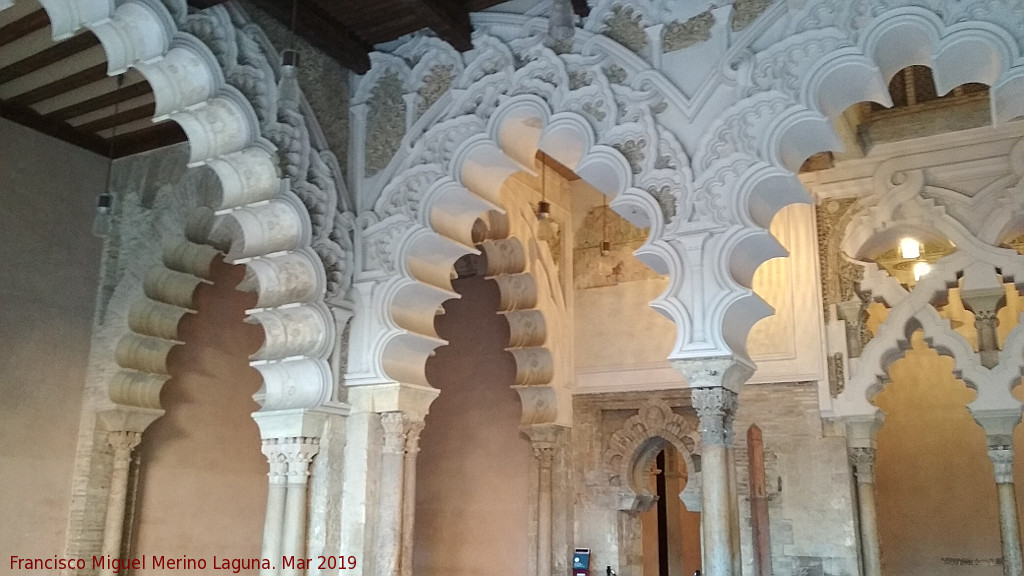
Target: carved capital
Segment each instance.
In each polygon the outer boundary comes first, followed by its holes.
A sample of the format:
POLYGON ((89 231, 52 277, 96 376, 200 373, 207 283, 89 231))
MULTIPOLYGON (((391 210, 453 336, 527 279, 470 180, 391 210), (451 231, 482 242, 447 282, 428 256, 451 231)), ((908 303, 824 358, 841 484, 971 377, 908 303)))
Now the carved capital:
POLYGON ((404 450, 406 455, 414 457, 420 451, 419 442, 421 433, 425 426, 425 422, 406 418, 405 422, 406 430, 404 450))
POLYGON ((405 434, 405 416, 400 412, 387 412, 380 415, 380 419, 384 434, 383 439, 384 441, 382 451, 386 454, 403 454, 405 450, 406 435, 405 434))
POLYGON ((271 438, 263 441, 262 450, 268 461, 269 467, 268 477, 271 484, 302 484, 306 482, 309 474, 309 464, 318 452, 319 448, 319 439, 307 437, 292 437, 288 438, 271 438))
POLYGON ((128 431, 114 431, 108 432, 107 441, 113 449, 115 464, 121 462, 128 462, 132 451, 138 446, 141 441, 142 436, 140 432, 128 431))
POLYGON ((737 407, 737 394, 724 388, 695 388, 692 392, 692 404, 699 417, 702 442, 704 446, 717 445, 730 446, 733 439, 732 425, 737 407))
POLYGON ((874 469, 876 450, 873 448, 858 447, 849 449, 849 458, 859 484, 872 484, 874 481, 874 469))
POLYGON ((557 449, 559 435, 562 429, 561 427, 550 425, 539 425, 523 429, 525 434, 530 438, 534 455, 537 459, 542 469, 550 469, 557 449))
POLYGON ((988 453, 989 457, 993 464, 994 470, 995 480, 997 484, 1004 484, 1013 483, 1013 472, 1012 468, 1013 460, 1013 451, 1011 447, 1005 446, 990 447, 988 453))

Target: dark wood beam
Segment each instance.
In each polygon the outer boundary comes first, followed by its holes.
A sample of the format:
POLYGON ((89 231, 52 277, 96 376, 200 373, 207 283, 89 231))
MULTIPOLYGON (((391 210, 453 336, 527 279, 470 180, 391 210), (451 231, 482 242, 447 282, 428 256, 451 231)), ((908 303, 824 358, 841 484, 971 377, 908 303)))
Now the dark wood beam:
POLYGON ((0 117, 4 118, 32 129, 101 155, 109 156, 109 148, 107 141, 97 135, 79 132, 66 123, 45 118, 27 106, 19 106, 6 102, 0 101, 0 117))
POLYGON ((107 64, 104 62, 24 93, 11 98, 7 101, 13 105, 28 106, 107 78, 107 64))
POLYGON ((75 126, 76 130, 83 132, 95 133, 131 122, 148 118, 152 118, 155 113, 155 103, 151 103, 126 110, 85 123, 75 126))
POLYGON ((148 82, 142 81, 89 99, 51 112, 44 115, 48 118, 65 121, 106 107, 113 106, 131 99, 143 96, 152 92, 148 82))
POLYGON ((407 0, 411 8, 423 18, 423 25, 430 28, 441 38, 460 51, 465 51, 473 48, 471 39, 472 29, 468 13, 462 5, 454 0, 407 0))
MULTIPOLYGON (((343 25, 340 20, 333 17, 313 0, 302 0, 299 4, 296 33, 312 45, 318 48, 347 68, 359 74, 364 74, 370 69, 370 63, 368 53, 372 50, 372 46, 363 41, 357 34, 343 25)), ((287 27, 291 29, 292 11, 292 2, 280 0, 252 0, 253 4, 287 27)))
POLYGON ((0 46, 3 46, 44 28, 49 24, 49 20, 45 10, 39 9, 7 25, 0 28, 0 46))
POLYGON ((226 2, 228 0, 188 0, 188 4, 193 7, 200 10, 206 9, 226 2))
POLYGON ((187 141, 185 133, 175 121, 165 121, 155 125, 112 138, 108 140, 113 158, 119 158, 144 152, 187 141))
POLYGON ((43 50, 0 69, 0 85, 23 76, 98 45, 99 41, 93 33, 87 31, 43 50))

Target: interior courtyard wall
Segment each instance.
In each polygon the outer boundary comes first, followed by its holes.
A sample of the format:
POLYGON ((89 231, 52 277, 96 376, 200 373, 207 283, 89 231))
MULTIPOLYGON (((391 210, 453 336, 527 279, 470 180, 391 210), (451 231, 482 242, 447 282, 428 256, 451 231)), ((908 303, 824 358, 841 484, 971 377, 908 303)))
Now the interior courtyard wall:
POLYGON ((427 380, 442 392, 431 406, 420 441, 417 472, 415 540, 413 573, 419 576, 468 576, 482 573, 518 576, 526 573, 529 553, 530 471, 536 469, 529 439, 519 431, 521 407, 517 393, 511 388, 516 378, 513 357, 504 350, 510 336, 506 320, 496 313, 500 297, 495 282, 472 276, 452 282, 462 298, 448 301, 435 321, 438 334, 450 342, 426 362, 427 380))
POLYGON ((0 436, 0 509, 6 519, 0 527, 0 542, 4 542, 5 554, 26 557, 51 557, 63 550, 78 420, 88 361, 89 344, 96 299, 102 241, 91 235, 96 198, 105 188, 109 160, 0 119, 0 259, 4 272, 0 277, 0 436), (54 157, 60 159, 61 170, 53 170, 54 157))
POLYGON ((753 574, 750 514, 749 470, 746 433, 753 423, 762 429, 765 455, 765 474, 771 544, 773 573, 777 576, 796 576, 806 574, 849 576, 859 574, 855 514, 854 489, 847 459, 846 439, 822 422, 818 401, 818 386, 816 382, 795 382, 791 383, 747 384, 740 392, 738 412, 734 423, 743 565, 744 574, 753 574))

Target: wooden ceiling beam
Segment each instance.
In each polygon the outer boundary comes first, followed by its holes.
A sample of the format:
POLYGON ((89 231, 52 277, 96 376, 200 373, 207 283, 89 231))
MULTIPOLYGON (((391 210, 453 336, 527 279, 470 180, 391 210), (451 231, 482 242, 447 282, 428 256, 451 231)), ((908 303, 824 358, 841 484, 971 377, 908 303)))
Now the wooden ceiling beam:
POLYGON ((463 5, 455 0, 411 0, 412 7, 424 20, 424 26, 430 28, 441 38, 460 51, 465 51, 473 48, 471 37, 472 29, 468 13, 463 5))
POLYGON ((3 46, 44 28, 49 24, 49 19, 44 9, 39 9, 7 25, 0 28, 0 46, 3 46))
POLYGON ((133 99, 153 92, 147 82, 143 81, 95 97, 87 100, 58 109, 46 114, 45 117, 64 121, 133 99))
MULTIPOLYGON (((301 0, 298 6, 298 17, 296 25, 296 33, 312 45, 318 48, 347 68, 359 74, 363 74, 370 69, 369 53, 373 48, 361 39, 357 34, 343 25, 340 20, 333 17, 313 0, 301 0)), ((292 2, 280 0, 251 0, 255 5, 288 28, 292 27, 292 2)))
POLYGON ((61 140, 103 156, 109 156, 109 146, 106 140, 97 135, 80 132, 64 122, 45 118, 27 106, 14 105, 9 102, 0 101, 0 117, 61 140))
POLYGON ((11 98, 7 101, 13 105, 28 106, 82 87, 107 78, 107 64, 104 62, 37 88, 11 98))
POLYGON ((100 44, 98 38, 91 32, 87 31, 43 50, 0 69, 0 84, 16 79, 50 65, 100 44))
POLYGON ((151 103, 126 110, 85 123, 76 125, 75 129, 82 132, 95 133, 129 123, 135 121, 153 117, 156 107, 155 103, 151 103))
POLYGON ((226 2, 228 0, 188 0, 188 4, 193 7, 200 10, 206 9, 226 2))
POLYGON ((180 143, 187 140, 185 133, 175 121, 165 121, 149 127, 112 138, 108 140, 113 159, 120 158, 180 143))

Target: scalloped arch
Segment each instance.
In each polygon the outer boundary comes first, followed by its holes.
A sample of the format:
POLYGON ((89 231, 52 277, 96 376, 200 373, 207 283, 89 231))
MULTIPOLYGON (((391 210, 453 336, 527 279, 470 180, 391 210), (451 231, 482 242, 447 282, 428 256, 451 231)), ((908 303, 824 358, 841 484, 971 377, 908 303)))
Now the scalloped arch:
MULTIPOLYGON (((227 48, 236 58, 239 50, 232 44, 211 47, 185 30, 192 20, 219 17, 221 22, 233 23, 222 5, 198 14, 186 15, 187 10, 178 10, 179 22, 163 3, 153 0, 130 0, 116 5, 110 0, 40 0, 52 24, 54 39, 64 39, 84 27, 94 31, 106 52, 110 75, 134 66, 150 82, 156 101, 155 121, 170 117, 184 129, 190 146, 190 166, 209 166, 221 188, 210 206, 196 211, 179 237, 167 239, 162 265, 151 273, 146 283, 146 298, 133 304, 135 319, 118 347, 117 362, 124 369, 109 385, 111 401, 129 408, 157 409, 159 389, 166 380, 165 357, 177 339, 177 320, 191 304, 192 292, 208 272, 210 261, 222 250, 230 261, 244 257, 247 275, 238 288, 258 293, 259 309, 246 320, 264 327, 265 344, 252 358, 265 383, 257 395, 262 410, 313 408, 329 399, 333 381, 326 360, 334 340, 334 321, 323 302, 327 280, 322 259, 311 248, 311 219, 306 207, 289 189, 288 180, 280 180, 274 146, 260 135, 264 130, 252 104, 228 79, 224 66, 244 66, 233 61, 219 63, 214 51, 227 48)), ((269 78, 267 89, 276 94, 277 86, 269 78)), ((266 60, 264 55, 255 52, 247 57, 266 60)), ((238 42, 231 33, 226 41, 238 42)))

